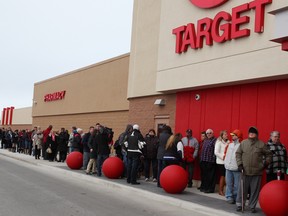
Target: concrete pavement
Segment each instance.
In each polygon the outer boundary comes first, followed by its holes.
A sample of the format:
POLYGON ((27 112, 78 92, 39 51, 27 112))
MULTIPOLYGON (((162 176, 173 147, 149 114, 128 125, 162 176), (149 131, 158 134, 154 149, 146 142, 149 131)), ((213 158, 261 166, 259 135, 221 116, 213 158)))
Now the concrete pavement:
MULTIPOLYGON (((44 160, 35 160, 35 158, 31 156, 17 153, 13 153, 3 149, 0 149, 0 155, 18 160, 32 165, 48 167, 51 171, 55 170, 60 171, 69 177, 75 177, 80 178, 86 181, 93 182, 97 184, 101 184, 107 188, 119 188, 125 190, 129 190, 130 192, 141 193, 141 195, 154 200, 160 200, 165 203, 189 210, 197 211, 200 213, 205 213, 208 215, 243 215, 242 213, 235 212, 236 206, 226 203, 225 198, 221 196, 217 193, 207 194, 201 192, 195 187, 190 188, 186 188, 182 194, 177 194, 175 195, 166 193, 163 189, 157 187, 155 183, 150 181, 146 183, 143 178, 138 181, 142 184, 136 186, 127 184, 125 179, 116 179, 112 180, 105 177, 98 177, 85 174, 84 170, 72 170, 67 167, 66 163, 51 162, 44 160)), ((244 215, 264 215, 258 205, 257 214, 252 214, 247 210, 244 215)))

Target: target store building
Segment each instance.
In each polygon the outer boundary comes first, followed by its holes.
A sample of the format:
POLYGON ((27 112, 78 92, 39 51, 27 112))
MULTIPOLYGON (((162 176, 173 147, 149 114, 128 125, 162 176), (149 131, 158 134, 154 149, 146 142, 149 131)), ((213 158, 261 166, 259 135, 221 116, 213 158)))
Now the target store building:
POLYGON ((211 128, 217 137, 222 129, 231 131, 237 128, 243 131, 246 138, 249 126, 256 126, 259 130, 260 139, 266 142, 272 129, 280 131, 282 141, 288 148, 288 2, 284 0, 167 0, 163 1, 147 0, 134 0, 131 53, 121 56, 56 77, 35 84, 32 113, 33 125, 39 125, 44 128, 51 124, 58 128, 62 127, 70 128, 75 125, 85 129, 98 122, 114 128, 116 136, 124 130, 127 123, 139 123, 143 135, 151 128, 159 129, 164 123, 170 125, 174 132, 180 132, 184 135, 187 128, 192 128, 194 137, 199 138, 201 131, 211 128))
POLYGON ((281 134, 281 140, 288 148, 288 23, 288 2, 283 0, 217 0, 167 0, 163 1, 145 0, 135 0, 134 7, 132 41, 130 57, 128 89, 129 107, 129 116, 131 120, 147 127, 151 124, 153 117, 155 125, 168 122, 176 132, 180 132, 184 135, 187 128, 192 128, 194 137, 199 138, 201 131, 211 128, 217 137, 222 129, 230 131, 236 129, 242 130, 246 138, 249 126, 256 126, 259 130, 260 139, 267 142, 271 131, 278 130, 281 134), (156 113, 151 107, 154 102, 161 112, 156 113))

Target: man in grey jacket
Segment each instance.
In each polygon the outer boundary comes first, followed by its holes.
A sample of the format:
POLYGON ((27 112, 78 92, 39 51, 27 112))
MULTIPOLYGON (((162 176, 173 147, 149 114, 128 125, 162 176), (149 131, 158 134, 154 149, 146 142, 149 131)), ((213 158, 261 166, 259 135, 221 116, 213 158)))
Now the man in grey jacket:
POLYGON ((269 150, 267 146, 262 141, 258 139, 258 129, 255 127, 250 127, 248 133, 248 139, 242 141, 241 144, 236 152, 236 158, 239 171, 241 171, 243 175, 243 195, 242 192, 241 184, 238 188, 238 192, 236 202, 237 207, 237 211, 242 211, 242 194, 243 196, 243 206, 244 206, 246 199, 249 187, 251 191, 250 195, 249 204, 252 213, 256 213, 255 209, 259 196, 261 182, 263 171, 271 162, 272 158, 272 154, 269 150), (267 159, 265 161, 263 164, 263 157, 267 159))
POLYGON ((225 175, 226 183, 226 191, 225 195, 228 203, 233 204, 235 204, 236 199, 237 195, 239 182, 240 178, 240 173, 238 169, 236 158, 236 152, 238 149, 243 138, 242 132, 240 130, 236 129, 231 133, 230 134, 232 137, 232 141, 226 148, 224 154, 224 164, 226 171, 226 177, 225 175))

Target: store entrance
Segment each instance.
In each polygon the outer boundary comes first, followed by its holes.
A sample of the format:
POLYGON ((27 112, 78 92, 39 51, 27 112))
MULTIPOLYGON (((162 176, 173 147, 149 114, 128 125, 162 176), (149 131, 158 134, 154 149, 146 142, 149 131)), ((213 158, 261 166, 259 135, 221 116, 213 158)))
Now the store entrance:
POLYGON ((163 115, 159 116, 155 116, 154 121, 154 126, 156 133, 156 134, 158 137, 161 132, 164 125, 169 125, 169 115, 163 115))

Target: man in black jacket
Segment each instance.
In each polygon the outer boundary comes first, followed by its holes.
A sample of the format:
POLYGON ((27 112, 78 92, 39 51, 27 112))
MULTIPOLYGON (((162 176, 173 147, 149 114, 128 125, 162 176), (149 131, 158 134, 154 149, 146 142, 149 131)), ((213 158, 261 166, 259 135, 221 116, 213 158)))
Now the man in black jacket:
POLYGON ((104 127, 98 123, 97 123, 95 128, 96 132, 94 139, 95 144, 96 142, 97 150, 97 176, 102 176, 102 166, 104 162, 109 156, 110 152, 109 139, 108 135, 106 132, 104 127))
POLYGON ((157 184, 158 187, 161 187, 160 182, 160 176, 162 171, 164 167, 163 166, 163 158, 165 150, 165 147, 167 142, 169 138, 172 134, 172 130, 170 126, 166 125, 164 125, 160 134, 159 138, 159 142, 157 154, 158 165, 157 184))
POLYGON ((140 158, 142 155, 142 150, 145 144, 144 138, 143 137, 139 129, 139 125, 135 124, 134 126, 133 124, 133 131, 127 138, 125 145, 127 148, 128 167, 127 168, 127 183, 130 183, 135 185, 140 184, 137 180, 137 170, 140 162, 140 158))

